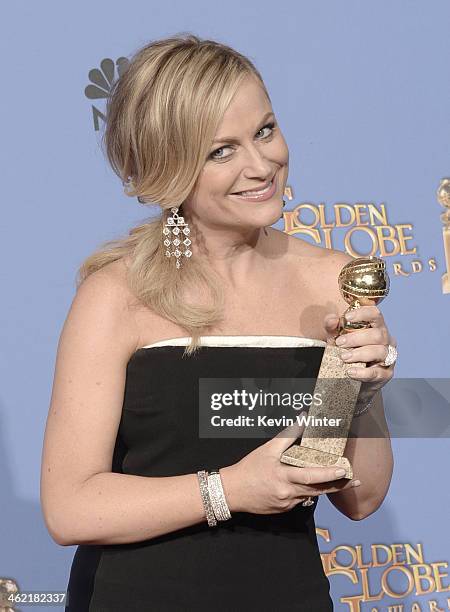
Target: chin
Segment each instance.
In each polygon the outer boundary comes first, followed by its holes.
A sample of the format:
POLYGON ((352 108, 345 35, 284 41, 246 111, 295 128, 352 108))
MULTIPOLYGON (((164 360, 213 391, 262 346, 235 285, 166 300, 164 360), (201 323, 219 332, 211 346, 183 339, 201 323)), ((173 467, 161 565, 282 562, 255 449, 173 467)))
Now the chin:
POLYGON ((254 215, 253 220, 259 227, 264 227, 272 225, 278 221, 281 217, 283 212, 283 207, 281 203, 276 205, 272 206, 266 210, 260 210, 261 214, 254 215))

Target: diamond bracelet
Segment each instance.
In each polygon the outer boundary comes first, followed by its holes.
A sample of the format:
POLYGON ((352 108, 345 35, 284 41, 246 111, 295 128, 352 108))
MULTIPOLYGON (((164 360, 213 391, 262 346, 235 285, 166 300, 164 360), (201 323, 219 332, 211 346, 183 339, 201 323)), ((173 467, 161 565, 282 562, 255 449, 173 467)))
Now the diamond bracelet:
POLYGON ((225 496, 220 475, 219 470, 211 470, 208 476, 208 490, 215 517, 217 520, 222 521, 230 519, 231 515, 225 496))
POLYGON ((204 509, 207 521, 209 526, 212 527, 217 525, 217 520, 216 520, 212 506, 208 488, 208 474, 205 470, 197 471, 197 474, 201 495, 204 509))
POLYGON ((374 397, 372 397, 364 406, 354 411, 353 417, 358 417, 365 413, 370 407, 372 407, 374 399, 374 397))

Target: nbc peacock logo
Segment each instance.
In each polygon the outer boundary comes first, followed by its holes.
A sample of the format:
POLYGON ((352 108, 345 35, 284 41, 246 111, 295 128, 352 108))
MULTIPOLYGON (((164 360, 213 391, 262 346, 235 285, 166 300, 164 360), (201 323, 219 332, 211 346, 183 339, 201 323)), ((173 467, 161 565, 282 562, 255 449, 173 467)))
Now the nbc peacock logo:
MULTIPOLYGON (((112 86, 116 79, 120 77, 128 66, 129 62, 128 58, 124 57, 119 57, 115 62, 109 58, 103 59, 100 63, 100 67, 91 69, 88 74, 90 84, 85 87, 85 96, 90 100, 104 100, 109 97, 112 86)), ((105 122, 106 118, 104 113, 96 107, 93 102, 92 107, 93 122, 95 131, 100 131, 100 121, 105 122)))

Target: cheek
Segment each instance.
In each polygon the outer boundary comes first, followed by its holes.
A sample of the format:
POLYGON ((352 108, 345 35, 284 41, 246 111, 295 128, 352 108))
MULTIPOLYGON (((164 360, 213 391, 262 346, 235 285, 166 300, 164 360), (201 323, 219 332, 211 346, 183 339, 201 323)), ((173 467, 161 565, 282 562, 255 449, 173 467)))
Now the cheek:
POLYGON ((220 197, 230 192, 238 177, 239 171, 234 168, 232 162, 228 162, 225 164, 217 164, 217 166, 210 168, 203 184, 203 194, 207 193, 213 197, 215 196, 220 197))
POLYGON ((201 206, 200 202, 212 202, 220 199, 231 192, 236 180, 236 173, 233 169, 231 163, 221 165, 211 166, 204 170, 197 183, 196 195, 197 209, 201 206))
POLYGON ((278 154, 280 163, 283 164, 287 165, 289 162, 289 150, 286 142, 284 138, 283 137, 279 139, 278 146, 278 154))

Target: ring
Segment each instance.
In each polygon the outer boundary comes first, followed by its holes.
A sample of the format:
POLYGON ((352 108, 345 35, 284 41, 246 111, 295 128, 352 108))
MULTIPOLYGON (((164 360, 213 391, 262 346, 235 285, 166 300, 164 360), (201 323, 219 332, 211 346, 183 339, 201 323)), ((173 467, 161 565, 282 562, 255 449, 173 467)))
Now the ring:
POLYGON ((391 345, 387 345, 387 355, 385 359, 381 364, 382 366, 387 367, 388 367, 394 364, 397 360, 398 353, 397 352, 396 348, 391 345))
POLYGON ((309 496, 302 502, 302 506, 310 506, 314 504, 314 502, 311 496, 309 496))

